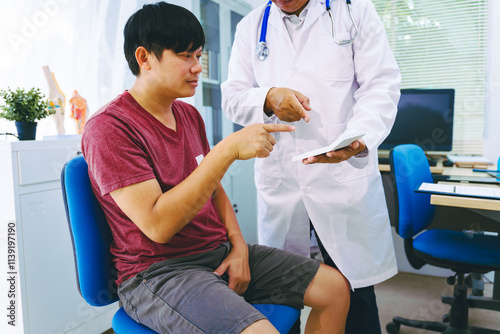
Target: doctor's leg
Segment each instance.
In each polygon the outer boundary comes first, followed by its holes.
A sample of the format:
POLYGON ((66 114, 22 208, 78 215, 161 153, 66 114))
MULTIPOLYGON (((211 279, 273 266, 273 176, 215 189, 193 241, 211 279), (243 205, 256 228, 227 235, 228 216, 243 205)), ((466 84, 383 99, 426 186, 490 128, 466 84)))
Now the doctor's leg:
MULTIPOLYGON (((359 288, 351 292, 350 307, 346 324, 346 334, 381 334, 381 329, 376 298, 374 291, 374 286, 367 286, 369 287, 359 288)), ((325 264, 337 269, 337 267, 326 251, 317 234, 315 235, 325 264)), ((311 230, 314 229, 311 223, 311 230)))
POLYGON ((290 330, 288 334, 300 334, 301 332, 301 317, 299 316, 294 324, 290 330))

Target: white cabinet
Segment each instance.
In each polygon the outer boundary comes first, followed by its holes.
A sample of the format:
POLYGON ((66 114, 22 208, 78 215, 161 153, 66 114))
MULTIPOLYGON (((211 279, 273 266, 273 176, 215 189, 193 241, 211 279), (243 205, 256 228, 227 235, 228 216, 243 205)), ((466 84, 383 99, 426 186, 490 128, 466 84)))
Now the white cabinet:
POLYGON ((44 141, 0 142, 0 266, 2 274, 0 278, 0 305, 1 313, 0 333, 28 333, 32 334, 79 333, 100 333, 110 328, 113 315, 118 305, 101 308, 90 307, 83 299, 78 292, 71 239, 66 218, 60 183, 60 174, 64 163, 76 155, 80 148, 80 138, 44 141), (17 264, 11 267, 14 256, 17 264))

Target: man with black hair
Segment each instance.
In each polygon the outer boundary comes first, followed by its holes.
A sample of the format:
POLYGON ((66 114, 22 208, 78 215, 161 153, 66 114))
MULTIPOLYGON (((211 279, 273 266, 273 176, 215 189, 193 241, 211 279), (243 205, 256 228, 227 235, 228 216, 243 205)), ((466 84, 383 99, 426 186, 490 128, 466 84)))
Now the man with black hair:
POLYGON ((312 307, 305 331, 313 333, 343 333, 349 303, 349 289, 346 279, 337 271, 314 260, 276 249, 245 243, 233 210, 220 181, 232 162, 256 157, 264 158, 270 154, 276 141, 270 133, 294 131, 292 126, 255 124, 230 135, 210 150, 202 118, 195 108, 176 99, 194 95, 201 71, 200 59, 204 44, 203 30, 195 16, 184 8, 161 2, 147 5, 130 17, 124 29, 126 59, 136 78, 134 85, 98 111, 86 124, 82 141, 83 153, 88 164, 92 187, 105 213, 113 235, 111 250, 118 273, 117 282, 119 295, 125 310, 133 319, 161 333, 277 333, 276 328, 249 303, 283 304, 302 309, 304 304, 312 307))

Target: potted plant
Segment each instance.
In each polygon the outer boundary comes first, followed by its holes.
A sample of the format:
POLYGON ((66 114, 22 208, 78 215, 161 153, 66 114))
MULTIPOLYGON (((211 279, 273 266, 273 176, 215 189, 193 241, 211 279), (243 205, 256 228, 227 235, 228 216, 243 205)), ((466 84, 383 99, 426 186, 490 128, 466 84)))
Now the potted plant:
POLYGON ((8 120, 15 121, 19 140, 34 140, 36 136, 36 131, 37 121, 55 113, 54 109, 49 107, 48 101, 38 88, 32 88, 27 91, 22 88, 18 88, 14 91, 9 88, 6 90, 0 90, 0 97, 4 100, 3 104, 0 104, 0 118, 4 118, 8 120))

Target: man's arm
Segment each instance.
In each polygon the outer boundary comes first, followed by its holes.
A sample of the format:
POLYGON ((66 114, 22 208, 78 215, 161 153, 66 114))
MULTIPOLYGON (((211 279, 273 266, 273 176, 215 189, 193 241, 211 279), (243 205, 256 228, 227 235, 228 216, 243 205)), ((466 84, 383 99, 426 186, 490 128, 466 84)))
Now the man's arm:
POLYGON ((231 250, 229 254, 214 272, 220 276, 227 272, 229 279, 228 286, 241 296, 246 290, 250 281, 251 276, 249 267, 248 256, 248 248, 242 234, 233 208, 230 201, 225 192, 220 182, 213 196, 213 197, 222 222, 226 225, 228 238, 231 244, 231 250))
POLYGON ((232 134, 215 146, 212 151, 207 154, 198 167, 182 182, 167 192, 163 193, 157 180, 153 179, 138 183, 115 190, 110 195, 123 212, 132 220, 147 237, 158 243, 166 243, 180 230, 193 219, 196 214, 200 211, 215 191, 226 171, 234 160, 245 160, 257 157, 267 157, 271 152, 276 141, 270 132, 294 131, 294 127, 280 124, 255 124, 232 134))

